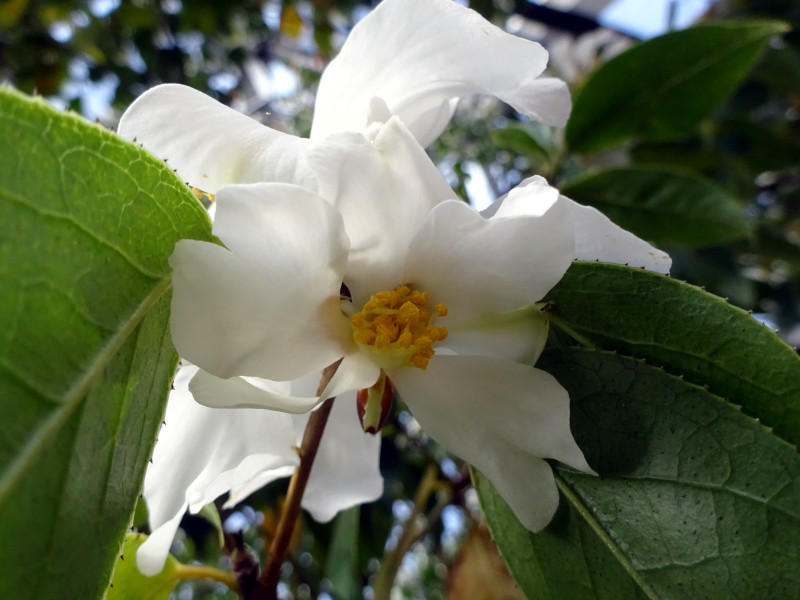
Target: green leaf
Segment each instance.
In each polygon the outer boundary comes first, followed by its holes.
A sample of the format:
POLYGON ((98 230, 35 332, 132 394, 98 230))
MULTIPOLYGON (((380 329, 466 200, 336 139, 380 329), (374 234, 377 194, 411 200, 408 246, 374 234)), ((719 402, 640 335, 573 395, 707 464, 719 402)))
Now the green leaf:
POLYGON ((530 157, 536 156, 537 157, 549 158, 549 153, 524 126, 512 125, 503 129, 493 130, 491 134, 492 143, 498 148, 507 150, 530 157))
POLYGON ((531 599, 682 599, 687 598, 769 600, 773 598, 795 598, 800 587, 797 541, 800 537, 800 457, 797 450, 731 404, 709 392, 643 362, 607 352, 573 348, 547 351, 538 364, 557 378, 570 393, 573 431, 590 464, 601 474, 597 477, 559 467, 555 474, 564 497, 554 521, 541 533, 531 534, 520 525, 482 475, 475 482, 493 534, 516 579, 531 599))
POLYGON ((740 21, 708 24, 670 33, 639 44, 602 65, 589 77, 575 99, 572 115, 565 131, 567 145, 574 152, 586 152, 600 150, 633 137, 652 140, 672 139, 691 130, 729 96, 756 61, 769 38, 788 29, 783 23, 764 21, 740 21))
POLYGON ((613 168, 592 173, 561 186, 561 192, 578 202, 597 208, 617 224, 639 236, 658 244, 675 243, 696 246, 717 244, 745 237, 750 233, 750 224, 734 198, 723 189, 704 178, 688 173, 652 168, 613 168))
POLYGON ((359 572, 358 551, 360 515, 361 506, 355 506, 339 513, 334 524, 332 539, 325 569, 326 574, 337 597, 345 599, 358 597, 362 590, 359 572))
POLYGON ((615 555, 575 509, 563 503, 547 529, 534 535, 522 526, 506 503, 485 476, 471 467, 471 476, 494 540, 516 582, 529 600, 636 600, 648 598, 615 555))
POLYGON ((638 166, 676 170, 698 174, 712 173, 716 170, 721 170, 724 157, 718 148, 709 145, 697 135, 690 135, 677 140, 657 142, 643 142, 630 147, 628 153, 631 162, 638 166))
POLYGON ((201 508, 197 515, 197 516, 206 520, 214 529, 217 535, 217 540, 219 548, 223 548, 225 544, 224 530, 219 510, 214 502, 210 502, 201 508))
POLYGON ((105 600, 166 600, 180 579, 178 572, 180 564, 172 555, 168 555, 164 568, 159 574, 150 577, 142 575, 136 564, 136 553, 138 549, 147 539, 147 535, 136 533, 131 533, 126 536, 119 558, 114 568, 113 578, 105 596, 105 600))
POLYGON ((698 288, 651 272, 610 264, 575 262, 546 298, 554 304, 550 314, 552 323, 587 344, 641 358, 699 385, 708 385, 711 392, 742 405, 744 412, 759 418, 785 440, 796 445, 800 442, 800 357, 775 334, 744 311, 698 288))
POLYGON ((4 88, 0 92, 0 142, 7 151, 0 163, 0 423, 0 597, 17 599, 98 598, 104 592, 141 488, 177 358, 167 331, 171 283, 167 260, 179 238, 210 239, 210 222, 190 192, 162 162, 105 129, 4 88))

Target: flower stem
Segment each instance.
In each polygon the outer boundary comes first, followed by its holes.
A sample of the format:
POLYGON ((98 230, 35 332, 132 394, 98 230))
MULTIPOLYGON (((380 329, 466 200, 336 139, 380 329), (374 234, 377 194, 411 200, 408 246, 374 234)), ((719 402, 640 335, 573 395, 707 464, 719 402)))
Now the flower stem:
POLYGON ((188 579, 197 579, 204 578, 213 580, 222 583, 233 591, 238 593, 240 588, 234 574, 204 565, 192 565, 178 564, 176 568, 176 577, 181 580, 188 579))
MULTIPOLYGON (((292 475, 283 509, 277 527, 275 535, 270 545, 267 560, 253 592, 248 600, 275 600, 277 596, 277 586, 280 580, 280 572, 288 550, 297 519, 299 515, 301 502, 319 446, 334 401, 331 397, 318 407, 310 416, 299 451, 300 463, 292 475)), ((333 376, 341 360, 324 369, 317 393, 321 394, 333 376)))
POLYGON ((584 347, 590 349, 594 349, 595 347, 593 343, 589 341, 586 337, 580 334, 572 328, 564 321, 553 314, 551 312, 548 317, 551 323, 563 331, 584 347))
POLYGON ((394 549, 386 553, 382 561, 373 586, 373 600, 389 600, 393 584, 398 570, 404 557, 420 534, 417 525, 417 517, 422 513, 430 496, 438 486, 438 470, 436 464, 429 464, 415 494, 413 511, 404 525, 403 532, 394 549))

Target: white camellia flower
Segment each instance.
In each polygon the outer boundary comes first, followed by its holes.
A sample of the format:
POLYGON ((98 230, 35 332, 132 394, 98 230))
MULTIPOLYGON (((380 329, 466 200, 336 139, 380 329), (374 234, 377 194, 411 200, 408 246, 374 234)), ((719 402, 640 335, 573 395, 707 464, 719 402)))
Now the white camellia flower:
MULTIPOLYGON (((174 256, 176 291, 173 330, 181 354, 205 368, 181 368, 144 486, 153 534, 137 554, 143 573, 160 571, 183 511, 196 511, 222 493, 230 492, 229 505, 292 469, 307 415, 235 408, 209 409, 192 401, 186 384, 192 379, 192 395, 209 406, 252 406, 302 413, 320 401, 315 391, 318 369, 339 357, 346 357, 324 395, 338 395, 302 504, 317 520, 328 520, 344 508, 379 497, 383 486, 377 466, 380 440, 361 431, 352 390, 384 383, 387 372, 431 434, 457 454, 492 473, 503 456, 551 456, 587 468, 567 429, 566 395, 552 379, 531 367, 546 337, 546 321, 526 307, 558 280, 572 255, 667 270, 667 258, 593 211, 560 197, 539 179, 530 180, 481 217, 460 203, 441 202, 454 196, 415 142, 426 145, 442 133, 460 97, 481 93, 497 96, 523 114, 552 125, 564 125, 571 106, 566 86, 560 80, 541 78, 548 54, 537 44, 508 35, 473 12, 449 0, 385 0, 355 27, 340 53, 321 77, 310 140, 276 132, 186 86, 162 85, 142 95, 123 116, 118 131, 166 160, 191 185, 217 195, 221 214, 214 230, 228 248, 182 243, 174 256), (427 345, 423 354, 412 353, 408 362, 429 363, 425 370, 402 363, 409 350, 393 354, 370 348, 371 313, 360 310, 375 292, 408 296, 431 320, 409 345, 427 345), (541 435, 517 448, 501 433, 509 413, 519 410, 517 423, 538 422, 541 435), (530 239, 506 222, 518 216, 548 224, 533 252, 530 239), (472 388, 458 376, 474 360, 486 369, 502 362, 482 387, 472 388), (486 399, 499 394, 492 386, 500 379, 517 382, 502 412, 486 399), (355 332, 338 296, 344 282, 349 290, 346 312, 362 312, 362 323, 355 332), (443 306, 437 308, 422 296, 396 290, 409 282, 435 300, 444 285, 443 306), (486 239, 501 240, 509 233, 502 253, 483 255, 486 239), (344 131, 365 131, 373 123, 389 123, 385 129, 371 128, 368 138, 329 135, 344 131), (515 284, 497 279, 513 264, 526 274, 515 284), (494 424, 463 447, 480 418, 494 424), (508 455, 487 450, 482 460, 476 453, 486 437, 489 448, 504 446, 508 455), (541 404, 529 405, 522 390, 540 389, 541 404), (453 428, 442 430, 435 416, 447 412, 453 428), (425 246, 441 236, 450 249, 425 246), (202 323, 193 338, 185 328, 202 323), (447 394, 435 389, 447 381, 447 394), (216 297, 213 289, 233 294, 216 297), (190 297, 206 298, 194 306, 190 297), (390 120, 397 114, 406 126, 390 120)), ((535 513, 524 518, 527 488, 513 492, 514 468, 525 461, 511 461, 505 482, 494 480, 531 528, 539 528, 548 518, 556 497, 551 485, 535 513)), ((527 468, 549 473, 546 463, 534 461, 527 468)))
MULTIPOLYGON (((479 468, 492 482, 528 529, 544 528, 557 507, 558 494, 547 458, 553 458, 585 471, 591 471, 569 430, 569 396, 552 376, 531 366, 544 347, 548 326, 546 316, 533 306, 558 282, 574 258, 608 260, 665 272, 670 258, 590 209, 563 198, 540 177, 527 180, 482 214, 457 199, 408 129, 395 117, 360 134, 338 134, 312 144, 305 158, 318 183, 319 194, 296 184, 260 183, 220 187, 213 232, 225 245, 182 239, 172 255, 173 276, 172 337, 181 355, 200 367, 188 386, 195 399, 206 406, 224 409, 263 408, 293 413, 307 412, 329 397, 337 397, 334 405, 355 405, 355 390, 369 390, 364 426, 375 427, 373 406, 380 401, 387 384, 393 386, 428 434, 453 453, 479 468), (340 366, 322 394, 303 393, 291 385, 341 359, 340 366)), ((359 439, 350 431, 332 424, 323 437, 359 439)), ((332 478, 328 485, 344 485, 332 478)))
MULTIPOLYGON (((506 33, 471 10, 449 0, 384 0, 353 28, 339 54, 322 74, 315 103, 311 139, 319 139, 336 132, 361 131, 374 122, 385 122, 392 115, 398 115, 424 147, 437 138, 449 121, 459 98, 480 94, 494 95, 527 116, 551 125, 565 126, 571 107, 569 91, 562 80, 539 77, 545 68, 549 54, 538 44, 506 33)), ((117 129, 122 137, 134 140, 168 162, 191 185, 214 195, 222 185, 274 181, 297 183, 316 190, 316 181, 305 160, 310 140, 288 135, 266 127, 256 127, 253 120, 188 87, 171 83, 153 88, 137 99, 124 114, 117 129)))
MULTIPOLYGON (((549 57, 541 45, 507 34, 474 12, 448 0, 385 0, 353 29, 337 58, 327 67, 319 85, 311 137, 314 141, 340 131, 362 131, 373 122, 383 122, 398 114, 423 146, 435 139, 447 124, 459 98, 475 94, 493 94, 526 116, 557 126, 565 125, 571 106, 566 84, 556 79, 539 78, 549 57)), ((149 574, 161 570, 171 540, 186 507, 195 512, 220 493, 231 492, 231 503, 277 477, 286 475, 297 461, 295 448, 307 416, 293 417, 291 430, 285 416, 267 411, 250 414, 232 410, 211 411, 188 400, 187 382, 195 367, 180 370, 168 406, 168 412, 146 480, 145 491, 153 534, 138 553, 141 570, 149 574), (264 432, 280 427, 284 435, 256 441, 241 433, 243 422, 264 432)), ((317 177, 305 157, 313 142, 272 130, 194 90, 180 85, 161 85, 143 94, 122 116, 118 134, 138 142, 171 165, 191 185, 214 195, 228 184, 288 181, 319 192, 317 177)), ((329 467, 313 469, 302 505, 322 521, 348 506, 379 497, 383 484, 377 469, 378 438, 361 433, 357 417, 336 409, 316 461, 329 467), (338 421, 355 431, 337 436, 338 421), (373 457, 369 465, 351 459, 355 456, 373 457)), ((257 383, 262 387, 312 396, 316 384, 302 380, 288 383, 257 383)), ((243 393, 249 392, 251 382, 245 382, 243 393)))

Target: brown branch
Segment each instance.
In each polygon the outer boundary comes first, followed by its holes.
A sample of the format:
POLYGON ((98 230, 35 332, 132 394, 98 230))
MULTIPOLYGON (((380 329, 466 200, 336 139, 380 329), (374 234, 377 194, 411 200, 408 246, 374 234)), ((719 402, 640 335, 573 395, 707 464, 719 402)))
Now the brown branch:
MULTIPOLYGON (((310 416, 299 451, 300 463, 292 475, 282 513, 273 539, 270 545, 266 563, 253 591, 247 600, 277 600, 277 586, 280 580, 280 572, 286 556, 301 507, 301 502, 319 446, 332 406, 334 399, 330 398, 317 408, 310 416)), ((332 378, 341 361, 324 368, 317 393, 321 394, 332 378)))

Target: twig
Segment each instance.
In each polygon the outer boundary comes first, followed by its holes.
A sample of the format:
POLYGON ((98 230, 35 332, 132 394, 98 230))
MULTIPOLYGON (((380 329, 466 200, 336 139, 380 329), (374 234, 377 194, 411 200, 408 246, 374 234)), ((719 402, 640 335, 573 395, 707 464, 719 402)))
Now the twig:
POLYGON ((181 580, 205 578, 220 582, 227 586, 231 590, 238 593, 240 588, 235 576, 231 573, 207 566, 203 565, 192 565, 178 564, 175 573, 177 578, 181 580))
MULTIPOLYGON (((277 600, 277 586, 280 580, 280 571, 285 559, 300 510, 301 502, 334 399, 330 398, 312 413, 307 424, 299 451, 300 463, 292 475, 282 513, 273 539, 270 545, 266 563, 253 591, 247 600, 277 600)), ((317 393, 321 394, 333 376, 341 361, 337 362, 324 369, 317 393)))

